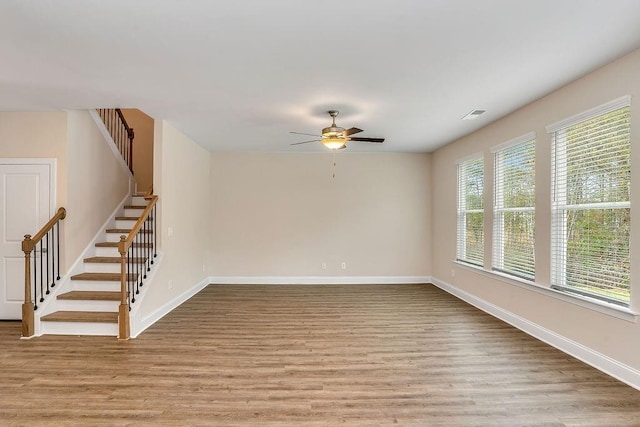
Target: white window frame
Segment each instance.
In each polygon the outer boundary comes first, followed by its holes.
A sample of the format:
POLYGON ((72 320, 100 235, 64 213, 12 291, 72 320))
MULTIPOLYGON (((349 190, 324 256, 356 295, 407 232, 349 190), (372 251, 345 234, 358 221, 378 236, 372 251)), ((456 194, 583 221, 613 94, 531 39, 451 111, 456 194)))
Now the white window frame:
MULTIPOLYGON (((505 270, 504 263, 504 213, 509 212, 533 212, 535 222, 535 200, 534 206, 520 207, 504 207, 504 198, 503 183, 499 181, 503 178, 499 173, 499 156, 505 150, 521 144, 534 143, 534 162, 535 160, 535 150, 536 132, 531 132, 503 143, 491 148, 494 162, 494 174, 493 193, 494 197, 493 216, 493 236, 492 269, 508 275, 517 277, 524 280, 531 281, 535 281, 535 273, 531 276, 511 271, 505 270)), ((535 180, 535 165, 533 172, 535 180)))
MULTIPOLYGON (((551 285, 552 289, 573 293, 587 297, 597 299, 624 307, 630 307, 632 302, 627 303, 592 293, 573 290, 566 286, 567 256, 567 231, 566 226, 568 210, 585 209, 630 208, 631 204, 630 200, 625 202, 609 202, 574 205, 566 205, 568 201, 566 187, 556 185, 557 162, 566 160, 566 154, 558 155, 566 152, 566 129, 582 122, 596 118, 619 109, 631 106, 631 96, 624 96, 617 99, 550 125, 546 127, 547 133, 551 136, 552 144, 552 166, 551 170, 552 200, 551 229, 552 234, 551 243, 551 285), (559 247, 554 244, 554 235, 558 233, 563 233, 566 238, 559 240, 563 246, 559 247)), ((566 170, 566 165, 561 168, 566 170)))
MULTIPOLYGON (((466 197, 462 197, 462 192, 467 190, 462 185, 466 180, 463 174, 463 165, 470 162, 481 160, 483 165, 483 191, 482 198, 484 199, 486 185, 484 181, 486 173, 483 153, 477 153, 461 159, 457 161, 457 217, 456 250, 456 261, 463 262, 472 265, 482 267, 484 264, 483 260, 479 263, 469 260, 466 253, 467 246, 466 241, 466 214, 473 213, 483 213, 483 243, 484 241, 484 218, 485 216, 484 201, 482 209, 466 209, 466 197)), ((484 249, 481 254, 484 258, 484 249)))

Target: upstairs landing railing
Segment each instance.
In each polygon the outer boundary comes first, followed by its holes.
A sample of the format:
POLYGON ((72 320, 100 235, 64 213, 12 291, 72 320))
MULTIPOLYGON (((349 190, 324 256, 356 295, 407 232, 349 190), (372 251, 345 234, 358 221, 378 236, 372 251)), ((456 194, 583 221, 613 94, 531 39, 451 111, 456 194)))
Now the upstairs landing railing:
POLYGON ((114 109, 97 109, 97 111, 114 141, 125 162, 128 166, 133 175, 133 143, 135 134, 134 129, 129 126, 122 113, 121 109, 118 108, 114 109))
POLYGON ((119 326, 119 339, 128 339, 130 335, 130 312, 132 304, 136 303, 136 297, 140 292, 157 255, 157 228, 156 205, 158 197, 154 195, 148 195, 144 197, 148 202, 147 206, 136 223, 127 236, 122 234, 118 247, 121 258, 121 297, 118 320, 119 326))
POLYGON ((22 243, 22 250, 25 255, 25 283, 24 302, 22 306, 22 337, 30 337, 35 334, 34 325, 34 313, 38 308, 38 304, 44 302, 46 297, 56 285, 60 278, 60 222, 66 218, 66 210, 62 206, 51 219, 33 236, 26 234, 22 243))

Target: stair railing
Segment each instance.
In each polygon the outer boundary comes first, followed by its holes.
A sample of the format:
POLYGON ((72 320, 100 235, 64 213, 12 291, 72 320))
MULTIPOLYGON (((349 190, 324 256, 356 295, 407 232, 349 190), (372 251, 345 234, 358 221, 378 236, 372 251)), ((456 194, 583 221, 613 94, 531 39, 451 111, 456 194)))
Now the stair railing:
POLYGON ((121 296, 118 319, 119 327, 119 339, 128 339, 130 335, 130 319, 129 314, 131 307, 136 301, 136 295, 139 295, 140 291, 157 255, 157 237, 156 205, 158 197, 154 195, 145 196, 148 204, 138 220, 127 236, 121 235, 118 248, 121 258, 121 296))
POLYGON ((22 250, 25 255, 25 295, 22 307, 22 337, 30 337, 35 334, 34 325, 34 313, 38 307, 38 303, 42 303, 60 279, 60 222, 66 218, 66 209, 62 206, 56 213, 33 237, 27 233, 22 242, 22 250), (34 257, 30 256, 34 251, 34 257))
POLYGON ((119 151, 132 174, 133 174, 133 142, 135 134, 133 129, 129 126, 122 113, 121 109, 117 108, 115 109, 97 109, 98 113, 112 137, 119 151))

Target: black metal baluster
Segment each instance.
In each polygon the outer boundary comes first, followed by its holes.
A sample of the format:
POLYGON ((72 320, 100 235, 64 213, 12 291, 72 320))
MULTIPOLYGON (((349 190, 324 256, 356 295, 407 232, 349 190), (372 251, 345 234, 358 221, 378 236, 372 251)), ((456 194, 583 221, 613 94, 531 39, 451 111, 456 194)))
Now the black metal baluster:
POLYGON ((51 235, 51 240, 52 240, 50 248, 52 253, 51 269, 52 273, 52 277, 51 288, 55 287, 56 281, 55 277, 56 275, 55 267, 56 265, 56 250, 55 252, 56 238, 55 233, 53 227, 50 231, 51 235))
MULTIPOLYGON (((33 259, 32 257, 33 265, 33 294, 34 308, 34 312, 38 308, 37 304, 38 300, 37 295, 37 287, 38 289, 37 280, 37 260, 35 250, 33 252, 33 259)), ((35 248, 37 246, 34 246, 34 250, 35 248)))
POLYGON ((136 267, 138 274, 136 277, 136 294, 139 294, 139 288, 142 284, 142 270, 140 261, 141 255, 142 257, 141 250, 140 236, 139 229, 135 237, 135 241, 138 243, 135 243, 139 246, 136 248, 137 256, 136 263, 136 267))
POLYGON ((56 243, 57 263, 57 273, 56 280, 60 281, 60 249, 59 244, 60 246, 59 221, 56 225, 56 230, 57 236, 56 243))
POLYGON ((133 243, 132 241, 127 253, 128 261, 127 282, 127 286, 129 297, 129 309, 131 309, 131 304, 135 302, 135 296, 133 286, 133 284, 130 277, 134 275, 133 270, 135 268, 131 263, 136 260, 133 259, 134 254, 133 243))
POLYGON ((45 247, 46 255, 46 295, 50 295, 50 279, 49 272, 50 268, 49 255, 49 232, 47 232, 46 237, 46 249, 45 247))
MULTIPOLYGON (((148 215, 144 223, 145 250, 144 265, 147 272, 150 271, 150 266, 149 262, 150 254, 150 244, 151 244, 150 240, 149 219, 149 215, 148 215)), ((145 279, 146 277, 146 272, 145 274, 145 279)))
POLYGON ((154 255, 153 253, 154 259, 157 255, 157 226, 156 207, 155 203, 152 209, 153 217, 152 219, 154 227, 154 233, 153 231, 154 237, 153 235, 154 240, 153 249, 154 255))
POLYGON ((43 242, 44 241, 40 240, 40 290, 40 302, 44 302, 43 284, 44 286, 43 273, 43 250, 42 252, 43 246, 43 242))

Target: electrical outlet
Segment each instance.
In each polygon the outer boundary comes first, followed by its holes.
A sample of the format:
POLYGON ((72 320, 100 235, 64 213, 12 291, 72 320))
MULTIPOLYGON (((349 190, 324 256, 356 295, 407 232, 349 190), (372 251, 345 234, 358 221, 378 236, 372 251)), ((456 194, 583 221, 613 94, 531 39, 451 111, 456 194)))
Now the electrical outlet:
POLYGON ((455 269, 451 269, 451 277, 455 277, 455 269))
POLYGON ((346 270, 347 266, 346 268, 346 262, 342 262, 341 264, 341 268, 342 270, 346 270))
POLYGON ((206 270, 206 265, 204 264, 202 264, 202 271, 205 272, 206 270))
POLYGON ((321 264, 321 268, 322 270, 326 270, 327 269, 327 265, 326 262, 322 262, 321 264))
POLYGON ((168 288, 171 289, 173 288, 172 280, 169 280, 168 283, 168 288))
POLYGON ((168 227, 167 230, 167 234, 169 237, 172 236, 174 231, 172 227, 168 227))

